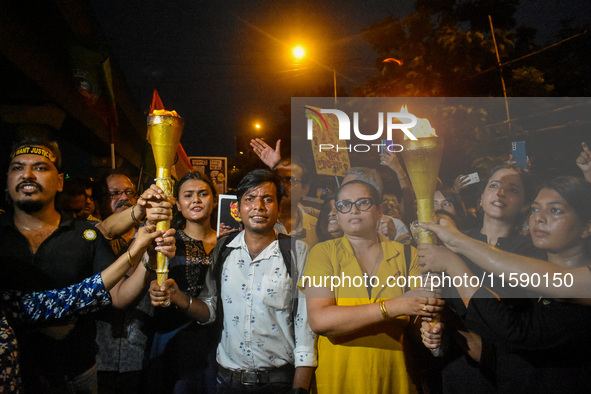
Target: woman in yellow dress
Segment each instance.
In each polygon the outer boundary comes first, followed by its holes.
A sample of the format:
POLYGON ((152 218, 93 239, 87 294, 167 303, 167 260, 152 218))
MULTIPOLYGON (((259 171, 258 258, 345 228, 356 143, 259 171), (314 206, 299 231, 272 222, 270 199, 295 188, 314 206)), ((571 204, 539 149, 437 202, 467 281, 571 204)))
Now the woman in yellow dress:
POLYGON ((406 393, 415 391, 406 370, 402 348, 402 333, 410 315, 418 315, 430 319, 441 309, 442 301, 421 290, 404 291, 421 285, 411 278, 419 276, 420 267, 416 265, 417 255, 415 248, 408 248, 410 259, 405 258, 405 247, 378 234, 377 227, 383 211, 377 190, 363 181, 352 181, 342 186, 337 193, 335 205, 338 221, 344 233, 343 237, 315 245, 310 252, 303 279, 310 326, 318 335, 318 365, 315 375, 315 390, 319 393, 406 393))

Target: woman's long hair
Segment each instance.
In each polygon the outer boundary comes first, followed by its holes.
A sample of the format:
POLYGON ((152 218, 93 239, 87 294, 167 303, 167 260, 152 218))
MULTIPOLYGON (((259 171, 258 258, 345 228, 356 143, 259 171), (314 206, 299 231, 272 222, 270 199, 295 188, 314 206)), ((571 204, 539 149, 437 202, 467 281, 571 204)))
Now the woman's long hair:
MULTIPOLYGON (((204 182, 210 187, 214 203, 217 201, 217 192, 213 183, 210 178, 198 171, 194 171, 187 174, 181 178, 176 187, 175 194, 178 199, 181 188, 183 184, 190 180, 198 180, 204 182)), ((186 219, 178 209, 177 209, 176 204, 173 208, 173 218, 171 221, 171 227, 178 229, 184 229, 186 225, 186 219)), ((210 221, 212 228, 216 229, 217 211, 217 207, 215 207, 212 212, 210 217, 210 221)))

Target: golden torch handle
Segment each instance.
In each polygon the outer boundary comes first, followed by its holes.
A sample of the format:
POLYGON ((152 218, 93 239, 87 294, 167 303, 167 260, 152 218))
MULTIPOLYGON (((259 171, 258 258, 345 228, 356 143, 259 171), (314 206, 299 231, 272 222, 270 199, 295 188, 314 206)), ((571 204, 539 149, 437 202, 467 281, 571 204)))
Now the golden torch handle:
MULTIPOLYGON (((434 199, 432 197, 430 198, 417 199, 418 217, 418 221, 421 223, 431 223, 435 221, 434 203, 434 199)), ((437 244, 437 239, 436 234, 428 230, 421 228, 419 232, 418 237, 417 243, 433 244, 437 244)))
MULTIPOLYGON (((172 187, 172 181, 170 177, 170 171, 164 168, 158 168, 158 173, 159 177, 155 179, 156 184, 164 193, 169 198, 171 198, 173 194, 172 187)), ((168 278, 168 259, 163 253, 157 252, 157 271, 156 269, 158 285, 162 285, 168 278)), ((167 231, 170 227, 170 220, 165 220, 157 222, 157 230, 167 231)))
MULTIPOLYGON (((435 221, 434 198, 425 198, 423 199, 417 199, 418 217, 419 222, 426 223, 430 223, 435 221)), ((437 244, 437 236, 431 231, 421 228, 418 235, 418 243, 433 244, 437 244)), ((440 346, 438 348, 430 350, 434 357, 441 357, 443 354, 440 346)), ((429 322, 430 326, 433 327, 440 321, 440 315, 437 315, 433 320, 429 322)), ((438 275, 432 273, 430 275, 438 275)))
MULTIPOLYGON (((154 155, 157 172, 155 181, 157 186, 164 192, 165 196, 169 199, 173 199, 173 192, 171 174, 172 167, 174 163, 174 158, 178 148, 184 125, 184 120, 178 116, 166 115, 150 115, 148 118, 148 133, 149 139, 154 155)), ((157 281, 160 286, 168 277, 168 262, 166 256, 158 252, 157 259, 157 281)), ((165 231, 170 228, 170 221, 159 221, 156 229, 165 231)))
MULTIPOLYGON (((420 138, 416 141, 406 140, 401 143, 404 147, 402 154, 417 200, 417 214, 419 223, 429 223, 435 221, 434 196, 443 149, 443 139, 440 137, 429 137, 425 138, 420 138)), ((417 243, 436 244, 438 239, 433 232, 420 228, 417 243)), ((436 358, 442 355, 441 347, 430 351, 436 358)), ((429 323, 432 327, 439 321, 438 317, 429 323)))

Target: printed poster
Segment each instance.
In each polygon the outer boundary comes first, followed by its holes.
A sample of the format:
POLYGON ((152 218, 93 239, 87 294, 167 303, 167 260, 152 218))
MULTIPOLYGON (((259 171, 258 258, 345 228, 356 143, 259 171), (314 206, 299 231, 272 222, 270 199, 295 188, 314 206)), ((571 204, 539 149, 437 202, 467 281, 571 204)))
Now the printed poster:
POLYGON ((221 194, 219 197, 217 222, 218 223, 217 230, 217 236, 218 238, 233 232, 242 230, 242 222, 239 215, 237 197, 234 195, 229 195, 221 194))
POLYGON ((319 107, 305 106, 306 117, 312 124, 313 137, 310 142, 311 142, 317 174, 344 177, 347 170, 351 167, 348 154, 346 141, 339 141, 338 136, 339 125, 337 117, 333 114, 321 114, 319 107), (337 152, 333 150, 320 150, 320 144, 328 144, 335 146, 344 147, 337 152))
POLYGON ((218 196, 227 192, 227 157, 217 157, 191 156, 189 159, 192 165, 194 171, 198 171, 210 177, 216 189, 218 196))

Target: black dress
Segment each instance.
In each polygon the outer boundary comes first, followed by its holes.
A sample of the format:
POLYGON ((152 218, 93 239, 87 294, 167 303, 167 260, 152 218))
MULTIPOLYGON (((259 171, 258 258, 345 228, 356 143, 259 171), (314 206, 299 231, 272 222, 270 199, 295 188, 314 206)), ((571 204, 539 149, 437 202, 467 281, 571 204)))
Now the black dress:
MULTIPOLYGON (((504 365, 519 365, 522 357, 506 350, 502 343, 488 340, 493 334, 467 317, 468 311, 456 290, 452 289, 454 294, 446 297, 446 306, 442 318, 446 325, 444 333, 447 345, 444 357, 435 359, 431 357, 431 369, 428 374, 430 391, 454 394, 465 393, 474 393, 483 394, 500 392, 497 366, 499 362, 504 365), (467 355, 465 340, 457 331, 471 331, 481 336, 482 340, 482 348, 481 361, 477 362, 467 355)), ((543 258, 545 254, 533 246, 530 238, 516 232, 506 237, 499 238, 495 246, 502 250, 530 257, 543 258)), ((520 310, 530 304, 529 300, 517 299, 505 299, 504 302, 516 310, 520 310)), ((461 256, 475 276, 482 277, 488 277, 488 273, 467 259, 461 256)), ((478 228, 464 232, 470 237, 486 243, 488 238, 478 228)))
MULTIPOLYGON (((144 392, 151 393, 184 393, 197 392, 202 393, 211 392, 215 385, 215 345, 210 326, 203 326, 186 316, 184 312, 172 307, 164 308, 160 307, 155 309, 154 319, 155 333, 146 377, 143 381, 147 382, 144 392)), ((176 256, 169 261, 169 278, 174 279, 181 291, 193 297, 197 297, 203 288, 207 271, 211 264, 211 254, 206 253, 201 241, 192 239, 181 230, 177 230, 175 235, 176 241, 176 256)))

